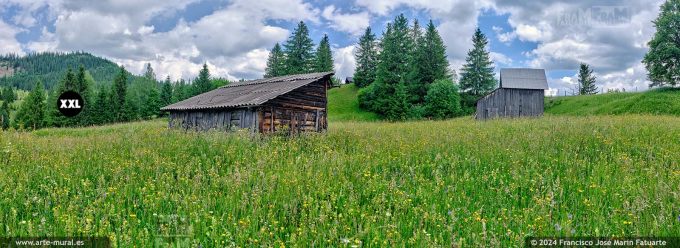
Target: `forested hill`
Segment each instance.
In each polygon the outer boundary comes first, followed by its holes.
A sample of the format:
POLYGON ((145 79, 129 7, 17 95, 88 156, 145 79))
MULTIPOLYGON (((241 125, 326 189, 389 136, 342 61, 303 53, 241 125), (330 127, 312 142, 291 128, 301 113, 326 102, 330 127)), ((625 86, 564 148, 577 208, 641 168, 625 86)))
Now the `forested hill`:
MULTIPOLYGON (((25 56, 5 55, 0 55, 0 86, 12 86, 29 91, 39 79, 47 89, 51 89, 64 76, 67 69, 71 68, 75 71, 82 64, 96 82, 96 86, 110 84, 119 71, 118 65, 104 58, 99 57, 83 52, 59 53, 50 52, 29 54, 25 56)), ((129 75, 128 79, 132 79, 132 75, 129 75)))

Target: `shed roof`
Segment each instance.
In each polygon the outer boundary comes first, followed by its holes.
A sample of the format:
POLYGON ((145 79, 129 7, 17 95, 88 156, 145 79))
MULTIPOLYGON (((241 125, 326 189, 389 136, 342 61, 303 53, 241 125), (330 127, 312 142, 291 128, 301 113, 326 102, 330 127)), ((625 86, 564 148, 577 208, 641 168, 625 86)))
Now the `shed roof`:
POLYGON ((548 89, 547 81, 544 69, 513 68, 504 68, 500 70, 500 88, 530 89, 548 89))
POLYGON ((190 98, 161 108, 161 110, 185 110, 204 109, 255 106, 260 105, 276 97, 287 93, 298 88, 320 80, 333 74, 333 72, 323 72, 319 73, 300 74, 276 77, 233 83, 205 93, 190 98))

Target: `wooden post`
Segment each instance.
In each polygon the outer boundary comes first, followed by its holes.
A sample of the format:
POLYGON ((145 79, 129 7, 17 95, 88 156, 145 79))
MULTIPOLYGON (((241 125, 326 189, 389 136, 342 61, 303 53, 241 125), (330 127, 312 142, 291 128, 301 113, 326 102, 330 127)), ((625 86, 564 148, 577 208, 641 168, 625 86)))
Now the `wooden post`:
POLYGON ((305 130, 307 125, 308 115, 308 111, 305 111, 303 115, 304 115, 303 126, 302 128, 304 132, 305 130))
POLYGON ((319 122, 320 118, 319 115, 319 111, 317 108, 315 118, 315 131, 319 132, 320 131, 319 128, 319 122))
POLYGON ((264 128, 264 112, 262 108, 258 108, 258 116, 257 118, 259 123, 258 124, 258 128, 257 126, 258 132, 264 133, 263 126, 264 128))
POLYGON ((260 132, 259 125, 259 119, 260 121, 259 115, 260 113, 259 108, 252 108, 251 110, 252 126, 253 127, 251 127, 254 132, 260 132), (254 111, 256 112, 253 112, 254 111))
POLYGON ((270 107, 271 114, 270 115, 270 132, 274 132, 275 131, 274 124, 274 119, 275 121, 274 114, 274 108, 272 107, 270 107))
POLYGON ((231 124, 232 116, 232 111, 229 111, 225 113, 225 117, 226 127, 228 131, 231 131, 232 122, 231 124))
MULTIPOLYGON (((168 117, 168 126, 169 128, 173 128, 173 116, 174 112, 170 112, 169 116, 168 117)), ((2 124, 2 116, 0 116, 0 124, 2 124)))
POLYGON ((324 108, 323 115, 324 113, 323 124, 323 129, 326 130, 327 130, 327 121, 328 103, 328 97, 327 93, 328 89, 328 85, 329 85, 331 80, 330 76, 328 76, 328 80, 326 81, 324 95, 325 95, 324 108))
POLYGON ((242 110, 241 117, 241 127, 239 128, 251 128, 247 125, 249 125, 248 121, 249 111, 247 108, 245 108, 242 110))
POLYGON ((289 118, 290 116, 289 123, 289 132, 294 132, 295 124, 295 113, 291 111, 289 111, 289 118))

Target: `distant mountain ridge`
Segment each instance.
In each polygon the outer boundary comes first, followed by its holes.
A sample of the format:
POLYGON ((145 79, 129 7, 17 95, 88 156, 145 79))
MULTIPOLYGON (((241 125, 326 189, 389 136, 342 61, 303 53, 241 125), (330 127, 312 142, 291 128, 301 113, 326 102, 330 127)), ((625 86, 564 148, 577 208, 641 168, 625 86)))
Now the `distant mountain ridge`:
MULTIPOLYGON (((41 81, 44 86, 49 89, 56 85, 70 67, 75 72, 81 64, 91 75, 95 81, 95 88, 104 85, 110 85, 116 75, 119 71, 119 66, 110 60, 84 52, 70 52, 66 53, 56 52, 45 52, 41 53, 34 53, 23 56, 18 56, 13 54, 0 56, 0 86, 10 86, 30 91, 37 81, 41 81)), ((130 75, 129 80, 136 76, 130 75)))

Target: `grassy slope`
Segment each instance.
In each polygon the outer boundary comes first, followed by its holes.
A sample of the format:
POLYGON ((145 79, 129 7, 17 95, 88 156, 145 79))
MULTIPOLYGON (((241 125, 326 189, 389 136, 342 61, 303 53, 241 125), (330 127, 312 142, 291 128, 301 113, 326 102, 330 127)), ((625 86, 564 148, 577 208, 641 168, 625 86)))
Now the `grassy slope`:
POLYGON ((374 113, 363 110, 359 107, 357 96, 359 88, 352 84, 344 85, 339 88, 333 88, 328 91, 328 117, 329 121, 374 121, 380 118, 374 113))
POLYGON ((118 247, 163 245, 163 235, 185 235, 173 240, 213 247, 229 245, 248 246, 345 246, 449 247, 451 242, 462 243, 462 247, 477 246, 506 247, 521 246, 525 236, 673 236, 680 233, 677 190, 680 184, 680 122, 680 117, 628 115, 580 117, 550 116, 538 119, 475 121, 467 117, 452 120, 397 123, 369 122, 332 122, 327 134, 312 134, 294 138, 273 136, 253 139, 246 134, 195 133, 167 130, 162 120, 77 129, 46 129, 30 133, 0 132, 0 214, 0 236, 109 236, 118 247))
POLYGON ((614 115, 629 114, 680 115, 680 89, 658 89, 640 93, 612 93, 587 96, 578 96, 560 97, 546 100, 546 113, 561 115, 614 115))

